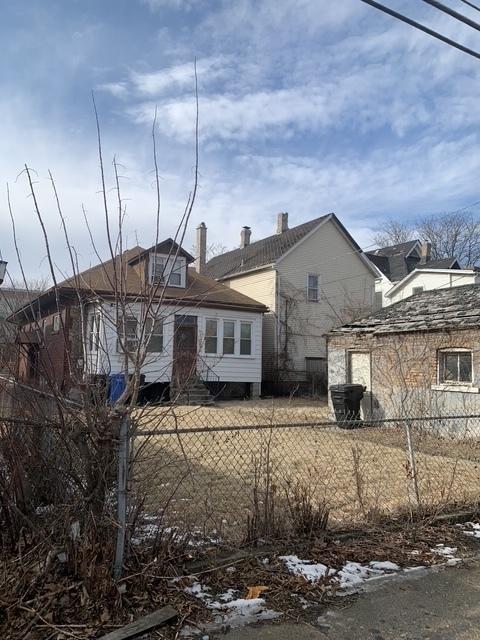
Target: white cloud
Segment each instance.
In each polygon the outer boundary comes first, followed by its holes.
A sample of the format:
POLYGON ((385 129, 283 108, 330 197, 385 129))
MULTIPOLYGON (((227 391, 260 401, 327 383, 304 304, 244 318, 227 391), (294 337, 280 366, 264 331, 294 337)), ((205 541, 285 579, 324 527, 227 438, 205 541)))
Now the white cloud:
POLYGON ((204 0, 141 0, 142 4, 146 4, 150 9, 152 11, 159 11, 166 8, 178 10, 184 10, 188 11, 202 4, 204 0))
POLYGON ((129 93, 126 82, 119 81, 121 82, 115 82, 105 83, 97 85, 96 89, 102 91, 109 93, 117 98, 126 98, 129 93))
MULTIPOLYGON (((145 73, 133 72, 130 77, 133 88, 139 95, 156 96, 160 95, 168 90, 175 89, 184 89, 188 86, 192 92, 195 85, 194 61, 183 64, 179 64, 152 72, 145 73)), ((228 58, 222 56, 199 59, 196 64, 198 81, 204 86, 214 80, 224 77, 228 72, 227 66, 228 58)))

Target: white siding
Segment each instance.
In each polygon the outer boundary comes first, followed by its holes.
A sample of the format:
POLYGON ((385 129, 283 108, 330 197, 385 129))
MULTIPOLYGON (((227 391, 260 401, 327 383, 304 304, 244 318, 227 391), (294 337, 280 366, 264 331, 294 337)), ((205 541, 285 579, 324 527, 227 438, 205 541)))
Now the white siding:
MULTIPOLYGON (((325 334, 335 327, 344 324, 355 314, 371 312, 375 285, 375 276, 359 254, 332 221, 328 221, 281 259, 277 263, 280 292, 278 312, 281 326, 287 315, 290 333, 288 350, 291 366, 297 371, 305 371, 305 357, 326 357, 326 345, 325 334), (320 296, 318 302, 306 302, 306 287, 308 273, 318 274, 320 279, 320 296), (291 309, 286 308, 289 300, 291 309)), ((281 352, 285 337, 280 328, 279 348, 281 352)))
POLYGON ((390 305, 411 296, 415 287, 421 287, 425 290, 440 289, 471 284, 479 281, 478 273, 468 270, 435 270, 419 269, 405 279, 405 283, 397 288, 392 296, 385 298, 386 304, 390 305))
MULTIPOLYGON (((208 379, 224 382, 260 382, 262 375, 261 363, 262 359, 262 314, 253 312, 233 311, 200 307, 183 307, 176 309, 166 304, 164 318, 164 352, 148 354, 141 372, 145 375, 146 382, 167 382, 171 378, 173 354, 174 324, 175 313, 196 316, 198 329, 198 372, 200 376, 210 368, 213 373, 208 373, 208 379), (229 355, 209 356, 204 354, 203 345, 206 318, 227 319, 252 323, 252 356, 229 355)), ((123 372, 125 368, 124 355, 117 350, 117 334, 114 320, 115 306, 103 302, 102 309, 101 343, 98 352, 89 355, 86 365, 86 373, 106 374, 123 372)), ((131 315, 140 316, 140 304, 131 304, 131 315)), ((87 312, 91 313, 94 309, 93 304, 87 312)))

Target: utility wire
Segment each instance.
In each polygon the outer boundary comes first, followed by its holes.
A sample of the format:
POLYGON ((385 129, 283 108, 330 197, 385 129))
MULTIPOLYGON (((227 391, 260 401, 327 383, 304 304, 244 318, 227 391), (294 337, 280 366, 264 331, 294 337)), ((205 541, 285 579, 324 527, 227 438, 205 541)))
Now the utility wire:
POLYGON ((460 0, 460 1, 476 10, 480 12, 480 7, 476 5, 468 0, 460 0))
POLYGON ((480 24, 468 18, 462 14, 441 3, 436 0, 424 0, 422 1, 432 6, 456 19, 479 31, 480 31, 480 24))
POLYGON ((360 0, 363 2, 383 12, 388 14, 405 23, 433 37, 438 39, 447 44, 475 58, 480 59, 480 53, 469 48, 429 28, 424 25, 409 18, 373 0, 360 0))

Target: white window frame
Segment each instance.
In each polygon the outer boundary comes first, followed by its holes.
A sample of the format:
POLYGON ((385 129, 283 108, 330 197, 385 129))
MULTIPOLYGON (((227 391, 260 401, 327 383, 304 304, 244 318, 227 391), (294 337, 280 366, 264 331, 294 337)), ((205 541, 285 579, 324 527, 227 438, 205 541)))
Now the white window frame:
POLYGON ((307 302, 311 302, 318 303, 320 299, 320 275, 315 273, 308 273, 306 281, 306 296, 307 302), (310 278, 312 277, 316 278, 317 282, 317 287, 310 287, 310 278), (310 295, 310 291, 316 291, 316 297, 311 299, 310 295))
POLYGON ((210 357, 244 359, 255 359, 255 321, 250 319, 223 317, 215 317, 209 316, 204 319, 203 328, 203 332, 204 336, 202 342, 202 348, 201 352, 203 356, 210 357), (217 353, 209 353, 205 351, 206 325, 207 320, 217 321, 217 353), (234 353, 223 353, 224 329, 224 322, 232 322, 234 325, 234 353), (251 328, 251 354, 240 354, 241 334, 241 324, 250 324, 251 328))
POLYGON ((99 351, 100 339, 101 315, 99 311, 95 311, 88 316, 87 333, 87 351, 91 353, 96 353, 99 351))
POLYGON ((133 314, 129 314, 119 319, 119 326, 118 331, 120 331, 122 335, 118 335, 117 344, 117 352, 121 353, 125 352, 130 353, 134 353, 137 351, 139 344, 138 333, 139 321, 137 317, 133 314), (131 339, 128 338, 125 330, 124 323, 130 320, 136 320, 135 343, 136 343, 134 348, 129 348, 129 342, 133 342, 133 338, 131 339), (125 342, 124 343, 124 347, 122 350, 121 341, 125 342))
POLYGON ((437 383, 431 386, 433 390, 444 391, 448 391, 470 393, 479 393, 479 387, 474 385, 475 374, 473 354, 473 350, 468 348, 453 348, 445 348, 437 350, 437 371, 436 373, 437 383), (453 354, 469 353, 471 358, 471 381, 446 381, 441 379, 441 359, 444 354, 453 354))
POLYGON ((187 272, 186 259, 179 255, 175 260, 175 256, 170 256, 163 254, 155 253, 151 253, 149 257, 148 278, 151 285, 167 283, 167 286, 177 288, 186 288, 186 270, 187 272), (157 283, 154 279, 155 265, 157 258, 164 260, 163 278, 161 282, 157 283), (170 282, 170 277, 173 271, 177 272, 177 268, 180 273, 180 284, 174 284, 170 282), (175 265, 179 265, 176 269, 175 265))
MULTIPOLYGON (((144 339, 146 353, 153 354, 159 354, 164 353, 165 349, 165 335, 164 320, 161 316, 154 319, 151 317, 147 317, 145 322, 145 326, 144 331, 145 332, 144 339), (152 350, 150 347, 150 342, 152 338, 161 336, 161 350, 152 350), (161 327, 161 331, 156 330, 156 325, 161 327)), ((137 335, 138 333, 138 324, 137 326, 137 335)))
MULTIPOLYGON (((204 330, 203 349, 203 353, 207 356, 215 356, 219 355, 220 337, 220 333, 223 333, 223 319, 212 317, 206 317, 204 323, 204 330), (209 338, 215 338, 216 342, 216 348, 215 352, 211 351, 206 352, 206 340, 209 338), (207 336, 207 322, 215 322, 216 326, 216 332, 215 336, 207 336), (222 327, 222 331, 220 331, 220 324, 222 327), (222 322, 219 321, 222 320, 222 322)), ((223 339, 222 341, 222 347, 223 345, 223 339)))

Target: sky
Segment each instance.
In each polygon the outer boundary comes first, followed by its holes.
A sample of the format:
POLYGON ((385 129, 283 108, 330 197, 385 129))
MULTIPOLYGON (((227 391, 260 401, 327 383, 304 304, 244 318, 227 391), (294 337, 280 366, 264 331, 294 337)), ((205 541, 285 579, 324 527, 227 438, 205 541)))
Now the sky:
MULTIPOLYGON (((2 49, 0 108, 0 250, 13 278, 19 274, 7 199, 7 184, 16 228, 17 244, 28 279, 49 273, 45 245, 24 168, 31 167, 37 200, 59 275, 68 273, 69 262, 49 173, 53 176, 79 268, 86 268, 108 254, 106 239, 92 91, 98 108, 112 229, 118 220, 113 161, 118 162, 124 216, 124 246, 150 246, 154 242, 156 201, 152 141, 153 117, 157 109, 156 139, 161 193, 160 238, 173 235, 193 185, 195 154, 195 100, 194 63, 197 59, 199 111, 199 188, 184 246, 192 250, 196 225, 205 220, 209 241, 232 249, 239 244, 241 226, 252 226, 252 241, 274 233, 277 212, 288 211, 291 227, 333 210, 364 249, 372 246, 372 235, 387 221, 455 210, 480 200, 480 161, 479 144, 480 62, 356 0, 27 0, 3 4, 0 26, 2 49), (84 208, 95 244, 92 248, 83 212, 84 208)), ((479 51, 480 34, 418 0, 384 0, 386 4, 479 51)), ((443 0, 451 7, 480 22, 480 14, 458 0, 443 0)))

